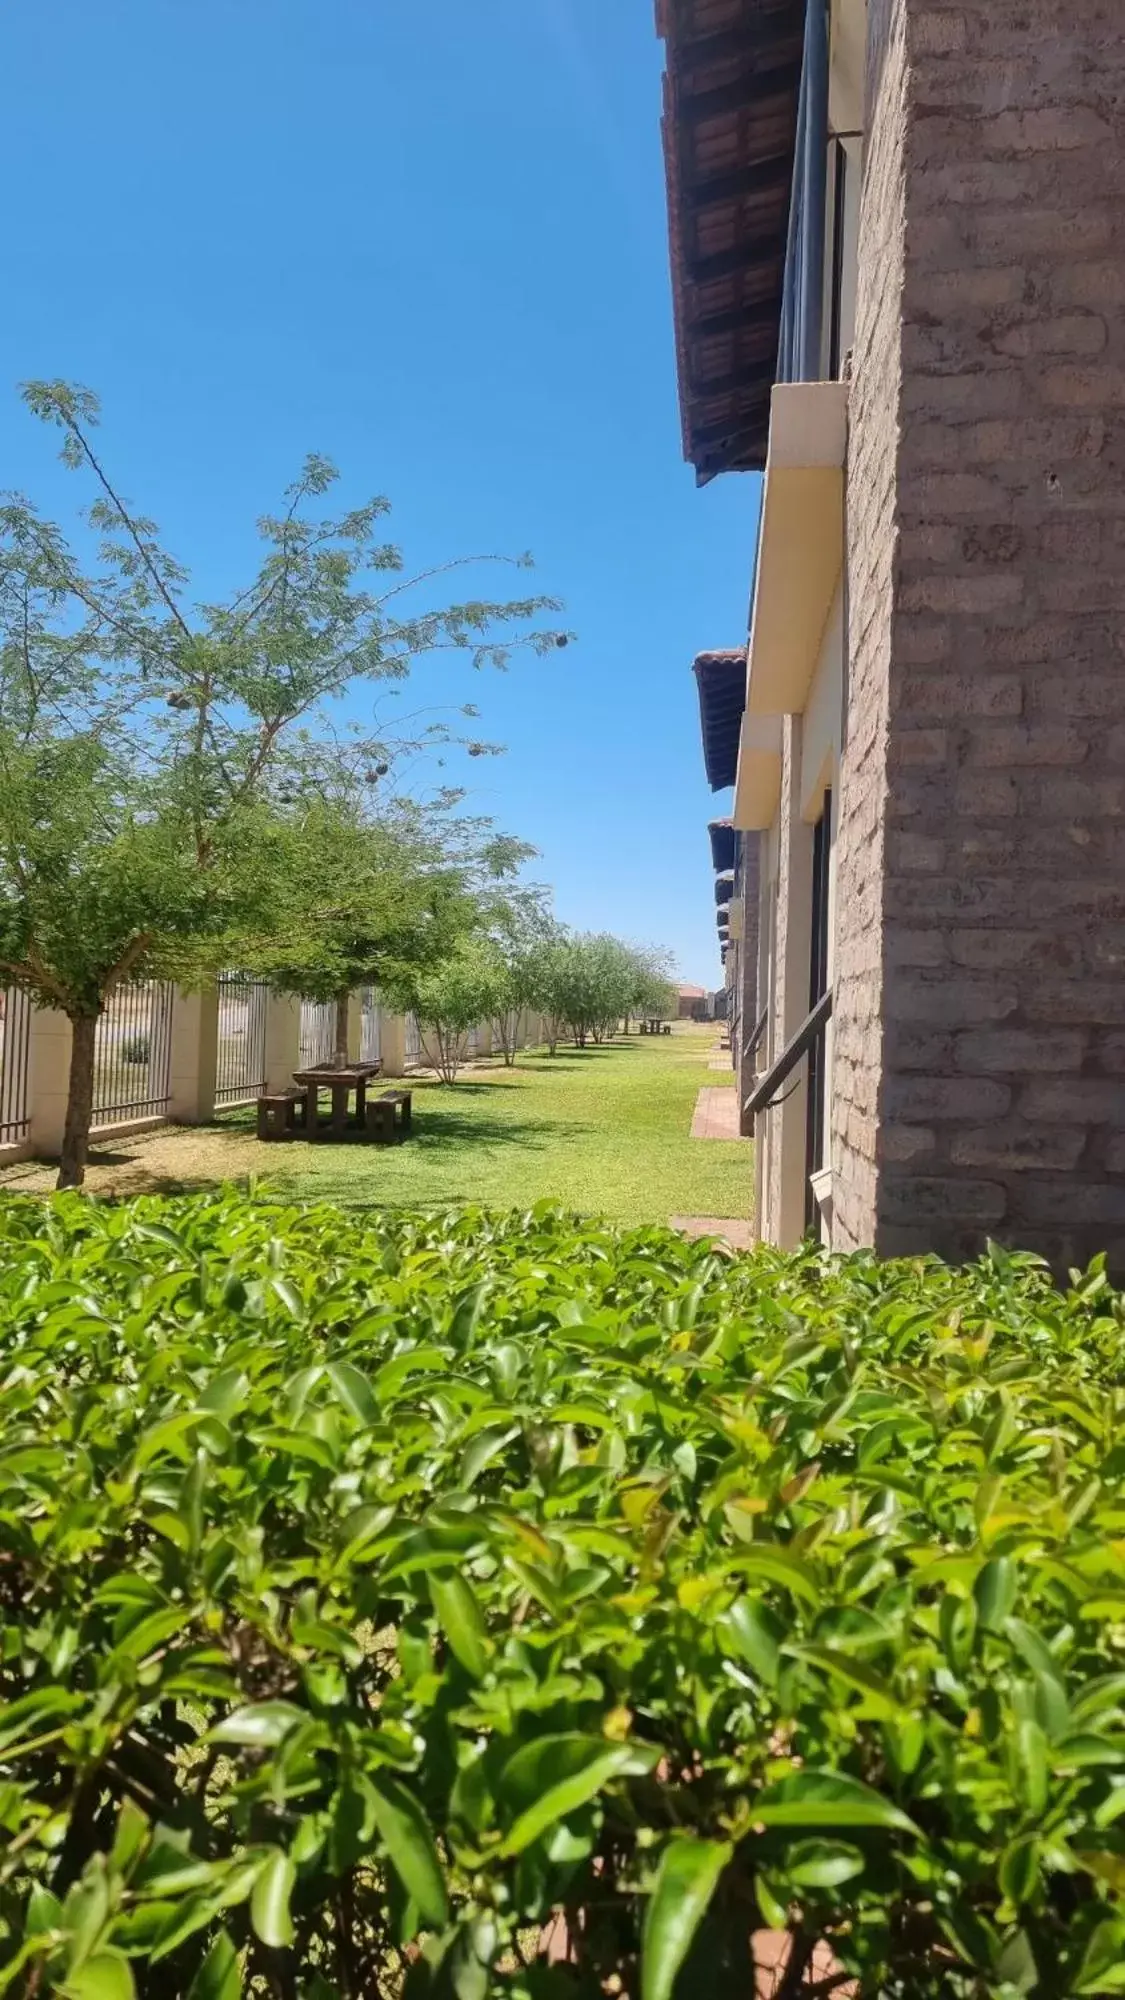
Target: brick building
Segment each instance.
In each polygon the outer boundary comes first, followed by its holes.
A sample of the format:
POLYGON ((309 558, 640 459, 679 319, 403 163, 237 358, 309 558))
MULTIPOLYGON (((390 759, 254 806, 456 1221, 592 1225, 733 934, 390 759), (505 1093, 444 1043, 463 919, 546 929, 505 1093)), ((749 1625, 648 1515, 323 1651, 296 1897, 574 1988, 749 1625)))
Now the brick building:
MULTIPOLYGON (((765 474, 749 636, 719 694, 702 693, 705 745, 726 727, 736 845, 759 859, 757 982, 741 1020, 764 1020, 745 1094, 757 1141, 760 1233, 786 1245, 812 1227, 834 1246, 970 1254, 990 1235, 1071 1264, 1103 1248, 1125 1266, 1125 11, 1107 0, 657 0, 667 64, 664 121, 684 450, 702 480, 739 470, 765 474), (732 773, 728 748, 731 676, 742 686, 732 773)), ((727 931, 749 925, 732 894, 727 931)))

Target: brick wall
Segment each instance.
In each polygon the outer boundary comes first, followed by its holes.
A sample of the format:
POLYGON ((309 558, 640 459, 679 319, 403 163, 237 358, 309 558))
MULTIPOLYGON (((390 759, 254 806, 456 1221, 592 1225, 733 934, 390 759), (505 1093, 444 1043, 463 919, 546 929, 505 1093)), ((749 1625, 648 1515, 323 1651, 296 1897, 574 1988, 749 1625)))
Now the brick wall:
POLYGON ((1036 1247, 1063 1265, 1106 1246, 1125 1269, 1125 9, 1106 0, 871 0, 871 114, 849 475, 852 717, 841 822, 836 1139, 838 1236, 893 1252, 932 1247, 954 1256, 977 1250, 986 1234, 1036 1247))
MULTIPOLYGON (((743 937, 739 947, 740 1031, 737 1045, 732 1049, 741 1108, 752 1089, 756 1057, 744 1060, 743 1049, 753 1035, 761 1007, 758 994, 759 921, 760 909, 760 836, 755 833, 743 833, 739 835, 741 849, 740 884, 743 906, 743 937)), ((740 1113, 740 1125, 745 1136, 752 1136, 754 1120, 740 1113)))
POLYGON ((897 540, 896 493, 904 239, 904 156, 907 79, 904 14, 898 0, 868 0, 867 142, 861 212, 856 335, 850 404, 846 513, 848 524, 848 731, 842 747, 836 861, 832 1130, 834 1241, 845 1249, 874 1239, 877 1187, 876 1127, 882 1058, 883 962, 883 859, 888 783, 887 730, 897 540))

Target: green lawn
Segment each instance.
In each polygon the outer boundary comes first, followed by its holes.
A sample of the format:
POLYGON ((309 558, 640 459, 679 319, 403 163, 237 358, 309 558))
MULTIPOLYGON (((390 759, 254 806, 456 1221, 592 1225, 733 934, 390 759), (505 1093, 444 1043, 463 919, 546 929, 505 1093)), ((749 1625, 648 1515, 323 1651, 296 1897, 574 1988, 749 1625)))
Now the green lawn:
MULTIPOLYGON (((350 1205, 410 1208, 467 1200, 507 1208, 547 1199, 626 1223, 667 1220, 673 1213, 742 1218, 751 1213, 752 1151, 750 1145, 691 1139, 690 1126, 698 1090, 732 1080, 707 1068, 717 1031, 685 1026, 668 1039, 631 1038, 607 1047, 527 1055, 513 1072, 497 1066, 446 1089, 427 1080, 414 1082, 415 1136, 398 1149, 294 1143, 266 1147, 253 1138, 248 1114, 231 1114, 216 1128, 200 1131, 175 1130, 117 1144, 111 1161, 93 1166, 89 1184, 97 1191, 135 1191, 143 1186, 194 1186, 255 1173, 302 1195, 350 1205)), ((9 1185, 30 1184, 26 1171, 6 1178, 9 1185)))

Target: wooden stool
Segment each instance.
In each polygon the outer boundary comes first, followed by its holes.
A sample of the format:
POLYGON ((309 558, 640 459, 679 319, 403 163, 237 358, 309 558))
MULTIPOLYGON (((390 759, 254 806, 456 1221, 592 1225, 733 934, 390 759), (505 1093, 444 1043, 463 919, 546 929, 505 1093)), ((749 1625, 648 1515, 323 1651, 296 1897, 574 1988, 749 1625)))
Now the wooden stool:
POLYGON ((257 1138, 262 1141, 279 1141, 293 1138, 299 1126, 303 1128, 306 1123, 305 1092, 294 1087, 282 1092, 263 1094, 257 1099, 257 1138))
POLYGON ((412 1092, 404 1090, 391 1090, 368 1102, 366 1108, 366 1129, 368 1136, 378 1144, 393 1144, 408 1138, 412 1125, 412 1092))

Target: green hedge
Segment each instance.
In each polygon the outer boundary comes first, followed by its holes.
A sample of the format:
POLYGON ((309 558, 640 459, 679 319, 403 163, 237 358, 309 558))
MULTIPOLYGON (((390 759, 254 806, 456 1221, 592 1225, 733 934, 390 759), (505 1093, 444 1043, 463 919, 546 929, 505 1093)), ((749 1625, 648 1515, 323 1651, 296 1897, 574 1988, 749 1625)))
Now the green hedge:
POLYGON ((0 1987, 19 1997, 358 2000, 377 1995, 534 1996, 748 1997, 751 1934, 785 1927, 818 1992, 850 1970, 867 1996, 1125 1993, 1125 1468, 1122 1305, 1096 1269, 1059 1296, 1032 1260, 998 1256, 970 1271, 766 1255, 735 1260, 657 1229, 617 1235, 549 1213, 380 1223, 227 1194, 103 1208, 77 1197, 0 1208, 0 1987), (571 1964, 548 1965, 541 1932, 563 1910, 571 1964))

